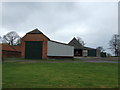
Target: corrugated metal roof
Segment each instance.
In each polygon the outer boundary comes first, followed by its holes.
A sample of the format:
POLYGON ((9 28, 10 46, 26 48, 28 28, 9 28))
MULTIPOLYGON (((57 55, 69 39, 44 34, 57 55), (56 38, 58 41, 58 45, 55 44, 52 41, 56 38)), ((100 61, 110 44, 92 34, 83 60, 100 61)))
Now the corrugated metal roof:
POLYGON ((28 34, 43 34, 41 31, 36 28, 36 29, 33 30, 27 33, 28 34))
POLYGON ((60 44, 71 46, 71 45, 64 43, 63 43, 56 41, 50 40, 48 41, 54 42, 60 44))
POLYGON ((74 46, 75 49, 83 49, 90 50, 95 48, 86 47, 84 46, 80 43, 79 42, 75 37, 74 37, 68 44, 72 46, 74 46))
POLYGON ((83 45, 79 43, 77 39, 74 37, 68 44, 72 46, 74 46, 75 49, 83 49, 83 45))
POLYGON ((93 49, 95 48, 85 47, 84 48, 84 49, 89 50, 93 49))

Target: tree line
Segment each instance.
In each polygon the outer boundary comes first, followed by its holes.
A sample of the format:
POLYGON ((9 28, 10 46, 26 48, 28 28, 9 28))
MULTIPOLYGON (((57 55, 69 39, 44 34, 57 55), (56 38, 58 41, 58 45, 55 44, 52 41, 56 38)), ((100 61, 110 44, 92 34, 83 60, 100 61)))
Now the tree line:
MULTIPOLYGON (((16 33, 18 32, 12 31, 10 32, 6 33, 8 34, 3 35, 3 37, 0 36, 0 40, 2 43, 6 43, 10 45, 17 45, 21 43, 21 37, 16 33)), ((109 43, 109 48, 115 55, 116 56, 120 56, 120 35, 116 34, 114 34, 110 40, 109 43)), ((82 46, 83 44, 83 47, 86 43, 81 39, 83 38, 77 37, 77 39, 79 42, 79 44, 80 42, 82 46)), ((100 46, 95 49, 97 49, 103 52, 104 51, 106 50, 101 46, 100 46)))

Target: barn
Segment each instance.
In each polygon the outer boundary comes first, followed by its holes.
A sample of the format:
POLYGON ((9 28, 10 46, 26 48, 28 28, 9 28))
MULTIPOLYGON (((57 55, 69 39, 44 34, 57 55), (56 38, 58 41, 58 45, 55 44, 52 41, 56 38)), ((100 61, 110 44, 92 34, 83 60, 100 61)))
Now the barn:
POLYGON ((26 34, 21 40, 21 57, 25 58, 26 59, 46 59, 47 57, 47 52, 48 40, 51 40, 49 38, 45 36, 42 32, 37 29, 35 29, 27 33, 26 34))
POLYGON ((80 42, 79 44, 79 42, 75 37, 67 44, 73 46, 74 46, 74 56, 84 56, 95 57, 99 57, 100 55, 100 51, 96 49, 88 47, 83 46, 80 42))
POLYGON ((40 59, 55 58, 73 58, 74 56, 74 47, 67 44, 66 44, 59 42, 51 40, 45 35, 40 31, 37 29, 35 29, 27 33, 26 34, 23 38, 22 36, 21 43, 21 48, 20 53, 21 51, 21 57, 27 59, 40 59))
POLYGON ((88 47, 86 47, 82 45, 78 42, 76 38, 74 38, 67 44, 55 41, 54 41, 50 39, 44 34, 39 30, 37 29, 35 29, 25 34, 21 39, 21 44, 16 46, 11 46, 7 44, 2 44, 2 57, 21 57, 27 59, 39 59, 56 58, 73 58, 75 56, 88 56, 93 57, 100 56, 100 52, 96 49, 88 47))

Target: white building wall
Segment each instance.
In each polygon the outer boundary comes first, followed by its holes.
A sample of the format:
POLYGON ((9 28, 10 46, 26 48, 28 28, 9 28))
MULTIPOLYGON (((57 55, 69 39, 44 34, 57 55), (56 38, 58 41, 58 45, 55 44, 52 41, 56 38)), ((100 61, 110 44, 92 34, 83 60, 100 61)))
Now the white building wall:
POLYGON ((61 44, 56 42, 48 41, 48 51, 47 56, 74 56, 74 47, 72 46, 61 44))
POLYGON ((88 50, 83 50, 83 56, 87 56, 88 54, 88 50))

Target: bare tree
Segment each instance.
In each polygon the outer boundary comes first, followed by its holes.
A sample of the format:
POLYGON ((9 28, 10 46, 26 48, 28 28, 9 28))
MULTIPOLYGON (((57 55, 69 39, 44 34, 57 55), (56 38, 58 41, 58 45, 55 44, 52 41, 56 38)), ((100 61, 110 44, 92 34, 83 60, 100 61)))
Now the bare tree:
POLYGON ((104 52, 105 50, 102 46, 98 46, 100 47, 95 48, 101 52, 104 52))
POLYGON ((81 39, 83 38, 77 37, 78 42, 83 46, 85 45, 85 42, 81 39))
POLYGON ((22 44, 21 43, 21 38, 20 38, 16 41, 16 45, 22 44))
POLYGON ((114 51, 112 52, 116 55, 114 56, 120 56, 120 35, 116 34, 114 34, 112 38, 109 42, 109 44, 111 51, 114 51))
POLYGON ((10 45, 16 45, 18 41, 20 38, 20 36, 14 31, 12 31, 3 36, 3 42, 8 43, 10 45))

